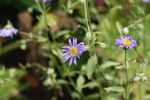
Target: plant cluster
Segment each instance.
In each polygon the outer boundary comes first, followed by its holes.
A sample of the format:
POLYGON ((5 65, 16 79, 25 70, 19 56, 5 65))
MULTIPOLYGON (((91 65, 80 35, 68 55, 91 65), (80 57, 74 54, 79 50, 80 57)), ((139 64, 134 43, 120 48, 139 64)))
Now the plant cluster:
POLYGON ((149 46, 150 38, 150 31, 149 27, 150 23, 150 16, 149 12, 150 0, 123 0, 119 1, 113 0, 34 0, 34 4, 28 8, 27 14, 31 15, 35 12, 37 12, 36 18, 37 22, 31 29, 27 25, 21 23, 19 27, 13 25, 12 21, 8 21, 6 25, 1 27, 0 32, 0 59, 8 53, 14 50, 20 49, 27 52, 25 59, 25 63, 17 62, 18 64, 12 68, 7 67, 4 62, 0 62, 0 100, 28 100, 28 96, 22 96, 21 91, 26 91, 29 87, 38 89, 41 86, 38 84, 42 83, 42 86, 45 90, 41 92, 44 92, 48 93, 48 100, 150 100, 150 90, 149 86, 150 84, 148 79, 150 76, 149 72, 150 68, 150 44, 149 46), (11 40, 11 41, 5 44, 2 39, 11 40), (36 76, 36 78, 28 75, 30 73, 36 76), (19 35, 20 39, 14 39, 19 35))

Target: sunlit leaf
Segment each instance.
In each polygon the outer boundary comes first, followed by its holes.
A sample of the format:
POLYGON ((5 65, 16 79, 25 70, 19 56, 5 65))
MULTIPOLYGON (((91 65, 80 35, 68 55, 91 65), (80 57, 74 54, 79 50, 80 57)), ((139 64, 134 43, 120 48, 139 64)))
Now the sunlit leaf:
POLYGON ((85 80, 83 76, 81 74, 77 79, 77 88, 80 92, 82 88, 82 86, 85 82, 85 80))
POLYGON ((124 90, 124 88, 119 86, 111 86, 113 87, 108 87, 103 89, 106 90, 108 92, 123 92, 124 90))
POLYGON ((87 96, 86 97, 87 100, 98 100, 99 96, 99 93, 92 93, 94 94, 90 94, 87 96))
POLYGON ((88 60, 87 67, 87 73, 88 79, 92 79, 91 78, 95 70, 97 62, 97 58, 95 54, 94 56, 93 56, 88 60))
POLYGON ((92 88, 100 86, 99 85, 97 82, 93 81, 88 83, 87 83, 82 86, 82 88, 92 88))
POLYGON ((123 28, 120 22, 116 22, 116 24, 119 34, 122 35, 123 29, 123 28))
POLYGON ((104 63, 100 66, 101 70, 105 70, 105 69, 113 66, 117 66, 121 64, 120 63, 112 61, 108 61, 104 63))

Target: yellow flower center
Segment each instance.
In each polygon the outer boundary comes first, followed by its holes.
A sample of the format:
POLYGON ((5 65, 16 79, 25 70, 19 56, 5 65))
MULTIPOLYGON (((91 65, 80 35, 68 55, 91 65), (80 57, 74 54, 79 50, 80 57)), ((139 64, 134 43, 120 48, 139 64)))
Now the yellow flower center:
POLYGON ((122 45, 125 46, 130 46, 131 44, 131 42, 127 40, 126 40, 122 42, 122 45))
POLYGON ((7 30, 8 29, 12 29, 13 28, 11 24, 10 26, 9 24, 5 26, 7 30))
POLYGON ((78 51, 75 47, 74 47, 70 49, 70 55, 73 56, 77 55, 78 51))

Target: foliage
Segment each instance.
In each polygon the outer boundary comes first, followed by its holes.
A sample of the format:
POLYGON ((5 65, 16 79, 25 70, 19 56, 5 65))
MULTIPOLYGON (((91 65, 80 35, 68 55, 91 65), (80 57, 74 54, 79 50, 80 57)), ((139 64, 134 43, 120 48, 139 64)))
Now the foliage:
MULTIPOLYGON (((25 91, 31 87, 26 84, 22 84, 19 79, 26 75, 26 72, 33 73, 37 82, 42 83, 42 87, 47 88, 43 91, 49 94, 49 100, 89 100, 125 100, 126 91, 128 95, 127 100, 150 100, 150 87, 149 89, 150 82, 149 80, 150 76, 149 72, 150 68, 150 47, 149 43, 150 31, 149 27, 150 25, 150 17, 149 10, 150 3, 145 3, 140 0, 122 0, 118 1, 114 0, 85 0, 84 2, 81 0, 53 0, 52 2, 44 3, 41 1, 33 1, 27 2, 26 0, 16 1, 14 2, 19 2, 23 4, 27 7, 28 13, 33 15, 33 19, 38 22, 34 22, 33 26, 29 27, 29 30, 25 28, 23 30, 24 24, 18 27, 19 29, 18 38, 15 39, 5 38, 5 41, 0 41, 0 59, 11 52, 18 49, 27 52, 24 57, 25 61, 23 62, 18 61, 16 66, 14 68, 10 68, 11 64, 5 67, 2 66, 0 70, 0 91, 0 100, 11 100, 14 91, 25 91), (69 61, 63 63, 62 50, 62 46, 69 46, 68 39, 77 38, 79 42, 84 42, 85 48, 89 50, 84 52, 77 61, 77 65, 68 66, 69 61), (127 51, 128 54, 125 58, 124 49, 125 48, 118 50, 115 44, 115 39, 119 38, 121 34, 128 37, 133 36, 133 38, 137 43, 137 47, 127 51), (125 27, 129 28, 129 32, 124 32, 125 27), (142 81, 145 76, 148 80, 146 82, 142 81), (126 74, 128 74, 128 78, 124 78, 126 74), (99 1, 101 3, 95 3, 99 1), (21 88, 26 87, 21 90, 21 88)), ((11 0, 2 0, 0 5, 13 4, 11 0)), ((28 100, 29 97, 19 96, 23 100, 28 100)), ((5 61, 0 61, 2 63, 5 65, 5 61)))

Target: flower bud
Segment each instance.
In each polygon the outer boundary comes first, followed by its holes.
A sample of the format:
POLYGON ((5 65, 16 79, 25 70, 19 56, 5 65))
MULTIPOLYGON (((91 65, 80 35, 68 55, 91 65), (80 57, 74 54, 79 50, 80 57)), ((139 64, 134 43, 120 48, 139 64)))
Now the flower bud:
POLYGON ((81 0, 81 2, 85 2, 85 0, 81 0))
POLYGON ((123 29, 123 33, 126 34, 130 33, 129 32, 129 31, 128 27, 124 27, 123 29))
POLYGON ((142 77, 141 80, 142 82, 146 82, 147 81, 147 77, 142 77))

